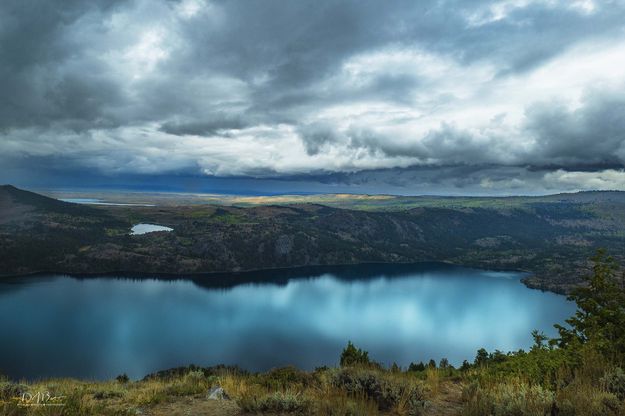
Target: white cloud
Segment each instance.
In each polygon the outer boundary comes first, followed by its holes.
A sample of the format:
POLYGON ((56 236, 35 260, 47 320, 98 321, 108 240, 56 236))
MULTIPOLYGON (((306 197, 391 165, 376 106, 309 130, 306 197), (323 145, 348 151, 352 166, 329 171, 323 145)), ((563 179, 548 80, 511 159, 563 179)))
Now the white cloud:
POLYGON ((196 16, 205 6, 206 8, 206 3, 202 0, 183 0, 175 6, 175 10, 184 18, 190 18, 196 16))
POLYGON ((544 174, 544 180, 552 187, 571 191, 590 190, 616 190, 625 191, 625 170, 621 170, 610 169, 596 172, 570 172, 559 170, 544 174))

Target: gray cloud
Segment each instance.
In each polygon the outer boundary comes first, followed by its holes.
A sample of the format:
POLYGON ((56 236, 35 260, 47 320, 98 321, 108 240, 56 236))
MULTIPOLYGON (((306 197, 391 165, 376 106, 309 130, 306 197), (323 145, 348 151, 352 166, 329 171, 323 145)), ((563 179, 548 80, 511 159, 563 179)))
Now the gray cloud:
POLYGON ((625 2, 611 1, 396 1, 382 5, 376 1, 319 2, 171 0, 151 1, 55 1, 39 2, 8 0, 0 3, 0 162, 16 165, 33 159, 53 161, 56 166, 110 173, 194 172, 203 175, 236 176, 309 177, 321 181, 347 178, 353 186, 367 182, 405 188, 419 181, 448 189, 554 189, 561 186, 614 183, 625 162, 625 59, 625 2))
POLYGON ((333 128, 333 126, 321 123, 316 123, 312 124, 306 125, 300 127, 298 132, 309 155, 314 155, 319 153, 325 145, 336 143, 342 140, 338 135, 333 128))
POLYGON ((119 105, 121 97, 116 82, 104 73, 101 66, 94 62, 81 62, 81 56, 89 46, 87 40, 71 36, 67 29, 75 25, 87 24, 84 35, 89 36, 88 32, 100 30, 103 19, 115 10, 116 2, 37 2, 27 1, 3 1, 0 7, 1 20, 0 24, 0 88, 3 92, 3 98, 0 102, 0 129, 15 127, 48 126, 60 121, 94 123, 109 124, 109 120, 99 119, 108 106, 119 105))
POLYGON ((583 165, 604 164, 621 165, 625 164, 625 94, 621 91, 593 91, 585 97, 580 107, 573 110, 568 110, 563 103, 542 103, 528 109, 528 118, 527 129, 536 139, 537 146, 533 155, 534 160, 538 161, 542 160, 559 164, 565 166, 574 164, 583 165))
POLYGON ((222 133, 227 130, 239 130, 250 125, 241 118, 232 118, 232 116, 226 116, 224 117, 217 117, 211 120, 184 122, 167 122, 162 125, 160 130, 167 133, 180 136, 189 135, 211 136, 222 133))

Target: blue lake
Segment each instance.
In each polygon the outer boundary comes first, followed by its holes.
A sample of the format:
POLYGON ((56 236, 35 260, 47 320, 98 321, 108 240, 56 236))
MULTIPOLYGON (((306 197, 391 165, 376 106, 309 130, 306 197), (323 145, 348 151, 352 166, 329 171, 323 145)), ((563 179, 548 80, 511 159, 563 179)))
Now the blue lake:
POLYGON ((302 269, 197 277, 182 279, 115 277, 76 277, 53 275, 0 279, 0 373, 13 378, 43 378, 57 376, 106 379, 125 372, 133 379, 154 371, 193 363, 198 365, 235 364, 252 371, 293 364, 304 369, 337 364, 340 353, 348 340, 369 351, 370 357, 385 364, 396 362, 401 365, 445 357, 456 366, 466 359, 472 361, 478 348, 507 350, 528 349, 532 342, 530 332, 535 328, 554 335, 553 324, 570 316, 576 308, 565 297, 526 288, 519 280, 523 276, 518 273, 485 271, 440 264, 365 265, 302 269))

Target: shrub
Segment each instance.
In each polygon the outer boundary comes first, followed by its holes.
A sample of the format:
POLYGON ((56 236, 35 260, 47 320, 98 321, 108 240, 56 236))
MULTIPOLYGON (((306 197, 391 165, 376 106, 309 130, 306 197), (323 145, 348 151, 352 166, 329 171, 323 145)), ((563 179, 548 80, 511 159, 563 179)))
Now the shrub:
POLYGON ((463 392, 463 398, 465 402, 465 415, 470 416, 480 416, 484 415, 501 416, 515 415, 522 416, 529 416, 550 415, 554 404, 554 393, 545 389, 539 385, 529 385, 523 382, 513 383, 503 383, 495 385, 488 389, 481 387, 476 381, 467 386, 463 392))
POLYGON ((258 412, 283 413, 306 414, 311 413, 311 401, 307 399, 300 394, 296 393, 292 393, 288 392, 276 392, 263 395, 259 397, 252 394, 246 394, 237 401, 242 410, 249 412, 258 412))
POLYGON ((20 397, 25 393, 29 391, 29 387, 23 384, 18 384, 10 382, 0 382, 0 400, 9 400, 13 398, 20 397))
MULTIPOLYGON (((478 351, 476 359, 476 363, 480 363, 472 367, 480 376, 483 386, 487 385, 484 381, 496 382, 502 379, 506 379, 513 375, 520 377, 525 380, 534 384, 539 384, 555 389, 560 381, 564 381, 557 379, 561 376, 562 369, 568 367, 567 356, 566 351, 557 348, 555 349, 535 349, 529 352, 520 351, 504 355, 495 353, 489 354, 483 350, 478 351)), ((465 372, 472 368, 467 366, 465 372)))
POLYGON ((116 381, 123 384, 129 382, 129 378, 127 374, 126 373, 122 373, 124 374, 121 374, 116 377, 116 381))
POLYGON ((605 387, 607 391, 613 394, 620 400, 625 400, 625 372, 619 367, 617 367, 605 373, 604 377, 600 381, 605 387))
POLYGON ((367 369, 361 369, 349 368, 340 370, 336 373, 332 382, 334 386, 343 390, 349 395, 354 396, 363 396, 375 402, 380 410, 387 411, 396 408, 401 405, 405 405, 407 412, 414 415, 419 414, 425 405, 424 392, 422 384, 418 383, 411 383, 403 379, 395 377, 389 377, 380 372, 367 369))
POLYGON ((577 382, 571 384, 558 393, 556 400, 558 413, 561 416, 613 416, 622 415, 622 403, 615 395, 588 384, 582 384, 577 382))
POLYGON ((203 372, 199 370, 195 370, 197 371, 191 371, 186 374, 183 378, 184 383, 193 385, 203 383, 206 379, 206 378, 203 372))
POLYGON ((273 369, 266 373, 258 376, 258 380, 259 384, 268 389, 273 390, 282 390, 307 387, 313 384, 315 379, 314 376, 308 373, 291 366, 281 368, 273 369))
POLYGON ((199 370, 191 370, 180 379, 170 382, 165 391, 168 395, 180 396, 198 394, 204 393, 209 387, 207 378, 205 376, 203 371, 199 370))

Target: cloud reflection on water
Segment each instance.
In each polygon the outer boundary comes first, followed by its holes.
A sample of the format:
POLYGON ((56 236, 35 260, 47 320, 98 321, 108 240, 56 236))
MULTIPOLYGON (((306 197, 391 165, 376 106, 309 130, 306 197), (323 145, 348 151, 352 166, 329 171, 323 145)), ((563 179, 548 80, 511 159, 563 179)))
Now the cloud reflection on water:
MULTIPOLYGON (((561 322, 573 312, 574 306, 562 296, 528 289, 518 282, 520 274, 484 271, 441 265, 417 266, 397 265, 371 266, 369 278, 358 278, 358 266, 337 268, 334 274, 329 267, 317 274, 305 274, 278 284, 250 282, 227 288, 207 288, 189 280, 89 278, 79 279, 66 276, 48 276, 30 281, 23 286, 11 281, 12 290, 0 297, 0 330, 9 335, 0 347, 0 370, 14 377, 68 376, 106 378, 125 372, 136 378, 156 370, 193 363, 201 365, 236 364, 253 371, 291 364, 310 369, 316 366, 336 364, 342 347, 350 340, 370 351, 370 356, 386 364, 395 361, 404 366, 413 361, 447 358, 454 364, 473 358, 478 348, 513 350, 529 347, 533 328, 553 334, 552 323, 561 322)), ((9 282, 0 284, 1 293, 9 282)))

